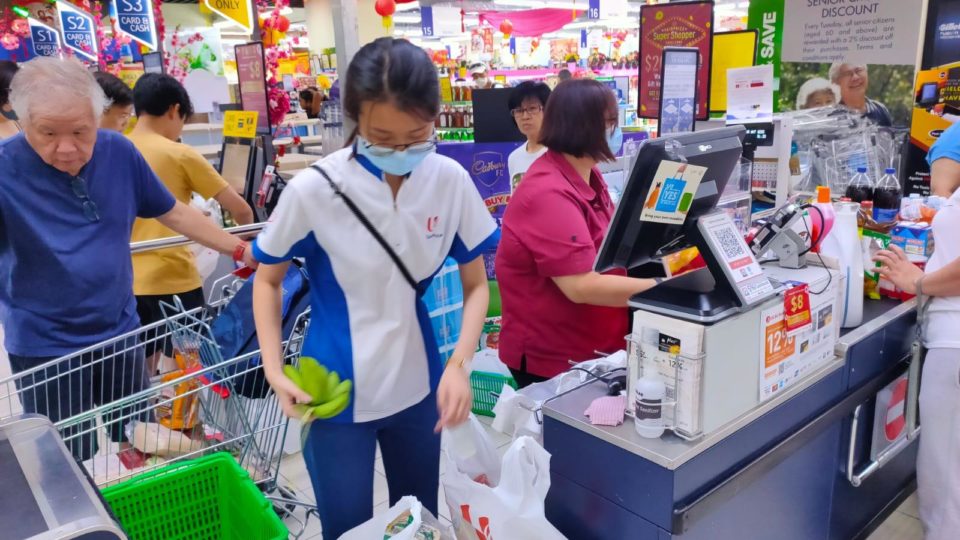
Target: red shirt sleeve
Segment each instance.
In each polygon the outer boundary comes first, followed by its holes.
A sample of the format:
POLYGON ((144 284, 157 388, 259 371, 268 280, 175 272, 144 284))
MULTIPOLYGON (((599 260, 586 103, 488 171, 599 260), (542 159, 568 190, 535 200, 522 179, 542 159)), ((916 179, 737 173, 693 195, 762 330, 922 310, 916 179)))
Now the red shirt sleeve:
POLYGON ((545 277, 558 277, 583 274, 592 271, 596 256, 596 249, 582 208, 574 193, 555 189, 539 192, 536 197, 524 200, 519 212, 514 213, 514 222, 509 224, 514 230, 519 241, 532 255, 539 274, 545 277))

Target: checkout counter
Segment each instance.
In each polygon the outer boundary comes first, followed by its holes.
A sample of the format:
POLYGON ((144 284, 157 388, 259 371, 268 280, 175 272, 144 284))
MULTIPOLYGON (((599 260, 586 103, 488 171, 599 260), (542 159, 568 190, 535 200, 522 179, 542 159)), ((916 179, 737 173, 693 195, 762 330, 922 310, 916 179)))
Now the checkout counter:
MULTIPOLYGON (((763 396, 763 344, 747 340, 763 339, 758 312, 778 303, 776 295, 754 300, 738 294, 717 300, 717 290, 738 288, 734 280, 727 283, 709 253, 703 254, 717 282, 712 301, 701 298, 696 309, 674 314, 686 324, 702 325, 706 332, 745 319, 757 327, 749 337, 731 331, 725 340, 704 338, 703 363, 701 430, 669 432, 658 438, 641 438, 631 417, 618 427, 593 426, 583 414, 593 400, 607 394, 607 385, 597 381, 542 404, 544 446, 551 455, 551 487, 546 502, 546 516, 566 537, 580 539, 758 539, 797 540, 866 538, 915 488, 916 437, 906 437, 902 421, 894 441, 886 440, 892 409, 903 406, 903 398, 891 398, 891 387, 904 389, 916 318, 913 302, 866 301, 862 325, 835 333, 826 353, 790 384, 763 396), (738 305, 735 315, 714 316, 729 299, 738 305), (742 369, 752 362, 752 371, 742 369)), ((615 217, 607 241, 638 223, 623 206, 638 196, 629 192, 634 184, 642 184, 641 207, 653 208, 646 194, 656 183, 636 181, 644 159, 641 154, 617 214, 625 214, 620 231, 615 217)), ((669 315, 668 302, 676 293, 632 300, 636 308, 634 333, 640 321, 669 315)), ((597 269, 603 270, 605 253, 629 266, 642 262, 636 246, 624 248, 618 238, 615 246, 603 246, 597 269)), ((802 280, 826 269, 810 266, 802 270, 764 269, 762 278, 792 276, 802 280)), ((644 229, 641 241, 678 231, 656 226, 644 229)), ((662 150, 686 164, 686 157, 668 143, 662 150)), ((714 143, 699 142, 701 151, 714 143)), ((694 156, 688 165, 699 163, 694 156)))

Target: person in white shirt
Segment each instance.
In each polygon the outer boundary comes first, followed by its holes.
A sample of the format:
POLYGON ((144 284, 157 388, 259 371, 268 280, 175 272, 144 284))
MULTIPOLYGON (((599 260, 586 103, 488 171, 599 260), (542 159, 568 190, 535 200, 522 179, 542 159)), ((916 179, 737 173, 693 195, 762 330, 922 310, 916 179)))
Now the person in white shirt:
POLYGON ((464 423, 472 407, 472 391, 464 363, 471 358, 481 333, 490 295, 481 254, 496 247, 500 233, 468 173, 457 162, 437 154, 434 127, 440 104, 438 75, 427 53, 403 39, 381 38, 363 47, 352 59, 345 78, 343 105, 346 116, 357 123, 349 146, 326 157, 295 177, 286 187, 265 231, 255 240, 253 252, 262 265, 255 278, 254 313, 267 378, 287 415, 300 418, 294 407, 312 399, 282 373, 280 330, 281 285, 291 258, 304 258, 311 285, 311 323, 301 351, 354 385, 349 403, 342 414, 310 424, 303 454, 312 481, 324 538, 336 538, 372 517, 375 450, 379 442, 392 505, 405 495, 413 495, 437 516, 441 429, 464 423), (459 343, 444 367, 422 295, 448 256, 458 261, 464 292, 463 320, 459 343))
POLYGON ((923 368, 920 395, 920 422, 923 428, 918 455, 917 467, 919 512, 927 540, 955 540, 960 529, 960 387, 960 268, 960 193, 960 125, 955 124, 944 132, 930 150, 927 159, 931 167, 931 187, 934 195, 949 197, 935 217, 932 224, 936 248, 923 271, 912 264, 901 249, 896 247, 877 253, 877 259, 882 265, 880 273, 908 293, 931 297, 924 332, 924 345, 928 350, 923 368))
POLYGON ((539 141, 544 109, 551 92, 550 88, 542 82, 525 81, 518 85, 512 92, 508 101, 511 116, 520 131, 526 138, 526 142, 511 153, 508 158, 508 170, 511 181, 511 192, 513 192, 530 166, 548 150, 539 141))

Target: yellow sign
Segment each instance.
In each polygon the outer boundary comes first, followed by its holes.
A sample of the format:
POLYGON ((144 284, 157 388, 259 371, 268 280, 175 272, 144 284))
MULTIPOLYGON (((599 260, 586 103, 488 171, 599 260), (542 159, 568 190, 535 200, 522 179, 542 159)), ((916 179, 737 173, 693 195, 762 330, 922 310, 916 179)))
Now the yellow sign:
POLYGON ((213 12, 228 20, 232 21, 240 25, 248 33, 252 33, 254 29, 254 12, 252 4, 252 0, 203 0, 203 4, 213 12))
POLYGON ((495 81, 505 87, 509 86, 508 85, 506 76, 502 75, 498 75, 494 77, 495 81))
POLYGON ((726 112, 727 106, 727 70, 731 68, 749 67, 755 65, 755 56, 757 44, 757 30, 748 30, 744 31, 714 33, 713 38, 711 68, 711 79, 709 101, 710 112, 726 112))
POLYGON ((225 111, 224 118, 223 133, 224 137, 232 137, 252 139, 256 137, 258 115, 258 111, 225 111))
POLYGON ((440 89, 441 97, 442 101, 447 102, 452 102, 453 100, 452 85, 449 77, 441 77, 439 83, 440 81, 440 89))

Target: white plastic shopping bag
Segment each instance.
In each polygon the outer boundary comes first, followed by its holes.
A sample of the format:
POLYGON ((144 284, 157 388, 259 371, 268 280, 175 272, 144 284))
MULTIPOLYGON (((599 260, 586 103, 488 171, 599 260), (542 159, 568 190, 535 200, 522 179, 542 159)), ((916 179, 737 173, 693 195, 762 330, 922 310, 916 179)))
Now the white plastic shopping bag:
POLYGON ((434 516, 413 496, 402 497, 398 503, 385 512, 340 536, 340 540, 378 540, 382 539, 399 540, 445 540, 450 538, 449 531, 445 531, 434 516), (392 529, 398 529, 394 534, 392 529))
POLYGON ((550 486, 549 468, 550 454, 531 437, 522 437, 514 441, 501 461, 489 455, 493 446, 479 421, 472 416, 468 424, 474 440, 479 441, 476 451, 466 460, 460 458, 461 453, 454 450, 454 445, 449 445, 443 452, 446 468, 442 481, 446 500, 458 540, 559 540, 565 537, 546 520, 544 502, 550 486))

